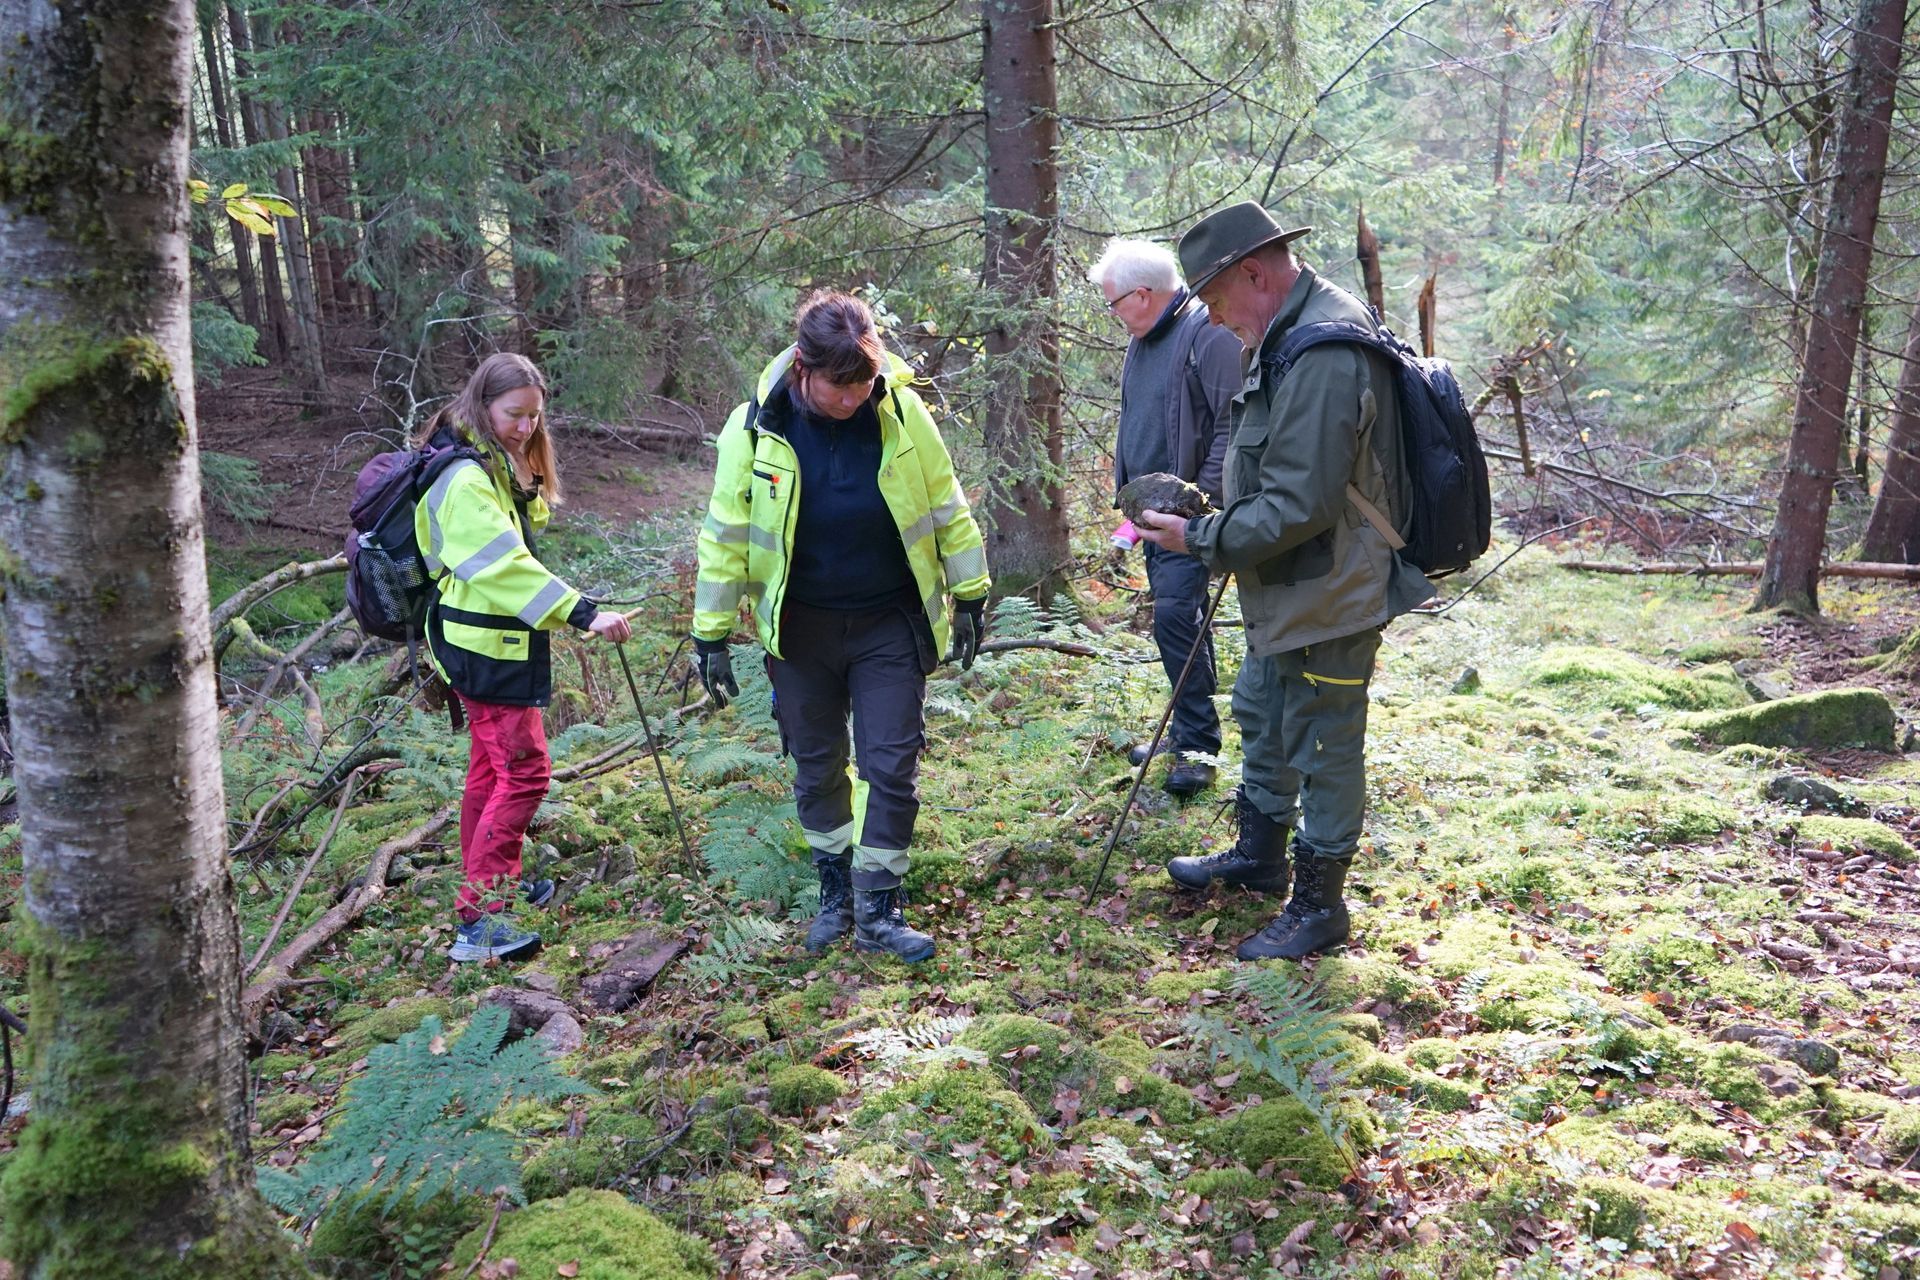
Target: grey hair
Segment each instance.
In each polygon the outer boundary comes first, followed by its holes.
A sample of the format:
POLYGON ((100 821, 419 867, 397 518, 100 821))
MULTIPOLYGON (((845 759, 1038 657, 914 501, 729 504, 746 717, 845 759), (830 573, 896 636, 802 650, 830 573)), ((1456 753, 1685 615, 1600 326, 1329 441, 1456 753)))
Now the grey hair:
POLYGON ((1157 243, 1131 239, 1113 239, 1107 246, 1101 257, 1089 271, 1088 278, 1099 287, 1112 286, 1119 294, 1142 288, 1159 291, 1172 291, 1182 284, 1178 261, 1172 252, 1157 243))

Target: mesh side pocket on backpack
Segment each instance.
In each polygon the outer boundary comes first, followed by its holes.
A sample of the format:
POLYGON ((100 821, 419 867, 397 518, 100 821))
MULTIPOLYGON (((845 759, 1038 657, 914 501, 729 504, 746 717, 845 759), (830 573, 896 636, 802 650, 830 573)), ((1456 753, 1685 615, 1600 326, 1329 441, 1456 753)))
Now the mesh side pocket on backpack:
POLYGON ((361 582, 367 589, 367 602, 382 621, 395 628, 404 628, 412 620, 420 594, 429 581, 421 556, 413 555, 394 556, 370 534, 361 534, 356 569, 361 582))

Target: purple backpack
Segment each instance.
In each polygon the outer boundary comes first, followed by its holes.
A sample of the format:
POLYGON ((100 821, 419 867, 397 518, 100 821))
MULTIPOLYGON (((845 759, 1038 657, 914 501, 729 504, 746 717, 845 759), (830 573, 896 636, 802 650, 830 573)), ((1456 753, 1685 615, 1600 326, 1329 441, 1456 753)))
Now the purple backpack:
POLYGON ((478 452, 465 446, 429 447, 423 449, 380 453, 364 465, 356 480, 350 514, 352 528, 344 540, 347 563, 346 603, 361 630, 366 636, 407 642, 410 648, 422 633, 432 580, 415 534, 416 503, 446 467, 461 459, 483 462, 478 452))

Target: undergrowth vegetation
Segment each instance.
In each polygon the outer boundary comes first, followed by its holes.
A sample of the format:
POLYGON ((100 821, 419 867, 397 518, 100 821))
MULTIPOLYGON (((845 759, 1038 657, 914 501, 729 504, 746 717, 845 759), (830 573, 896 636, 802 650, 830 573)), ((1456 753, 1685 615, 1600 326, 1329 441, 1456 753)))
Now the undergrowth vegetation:
MULTIPOLYGON (((1920 1055, 1912 764, 1893 752, 1707 740, 1691 718, 1749 707, 1742 663, 1771 651, 1742 594, 1699 583, 1576 578, 1530 550, 1450 613, 1393 625, 1373 690, 1368 845, 1353 872, 1354 946, 1303 965, 1235 965, 1231 948, 1277 905, 1245 893, 1178 895, 1161 868, 1166 857, 1232 841, 1224 782, 1186 806, 1144 787, 1099 901, 1087 897, 1129 779, 1123 749, 1152 726, 1165 684, 1149 643, 1129 628, 1130 599, 1001 603, 990 635, 1086 647, 1006 649, 933 678, 910 911, 940 947, 924 967, 798 946, 815 894, 758 653, 740 652, 741 699, 723 714, 692 703, 674 610, 689 523, 553 540, 562 571, 646 602, 630 653, 694 847, 684 854, 622 677, 604 648, 556 642, 555 783, 527 852, 561 890, 524 920, 546 938, 542 955, 521 967, 449 965, 457 845, 444 831, 392 862, 387 892, 281 990, 251 1064, 262 1180, 323 1275, 360 1278, 502 1273, 671 1278, 712 1275, 1541 1277, 1714 1275, 1907 1276, 1920 1266, 1920 1055), (582 985, 635 936, 689 947, 634 1003, 610 1011, 582 985), (580 1033, 555 1062, 487 997, 494 987, 566 1005, 580 1033)), ((438 711, 410 706, 394 657, 342 633, 307 659, 310 690, 278 687, 244 737, 235 732, 273 663, 229 656, 227 784, 246 960, 279 947, 353 889, 373 853, 458 797, 466 747, 438 711)), ((269 650, 295 643, 339 609, 337 579, 277 594, 251 616, 269 650)), ((0 997, 24 1000, 17 913, 0 946, 0 997)), ((1833 612, 1887 608, 1886 597, 1835 589, 1833 612)), ((266 554, 216 569, 231 588, 275 562, 266 554)), ((1239 631, 1220 630, 1223 667, 1238 667, 1239 631)))

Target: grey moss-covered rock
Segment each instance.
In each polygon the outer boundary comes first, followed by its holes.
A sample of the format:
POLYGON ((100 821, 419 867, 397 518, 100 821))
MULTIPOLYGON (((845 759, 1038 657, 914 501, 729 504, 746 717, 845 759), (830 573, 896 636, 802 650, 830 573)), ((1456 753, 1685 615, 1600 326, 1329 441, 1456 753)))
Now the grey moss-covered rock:
POLYGON ((1725 711, 1703 711, 1676 717, 1675 725, 1710 743, 1723 746, 1738 743, 1799 748, 1861 747, 1890 752, 1895 750, 1895 715, 1885 695, 1874 689, 1839 689, 1794 696, 1725 711))
POLYGON ((1206 514, 1214 509, 1205 493, 1192 483, 1170 473, 1154 472, 1134 479, 1120 489, 1117 501, 1129 521, 1138 521, 1143 511, 1148 509, 1188 518, 1206 514))

